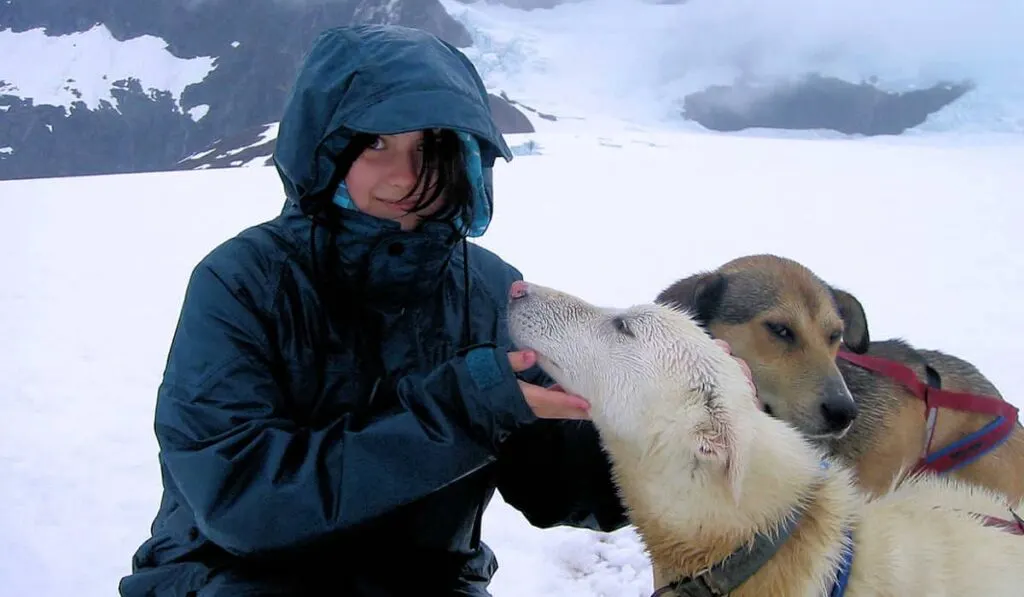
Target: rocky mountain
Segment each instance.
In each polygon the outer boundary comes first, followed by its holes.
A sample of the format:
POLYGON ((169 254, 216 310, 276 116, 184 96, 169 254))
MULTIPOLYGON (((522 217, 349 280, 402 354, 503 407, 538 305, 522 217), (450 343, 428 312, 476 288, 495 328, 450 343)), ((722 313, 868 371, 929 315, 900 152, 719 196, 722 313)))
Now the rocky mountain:
MULTIPOLYGON (((187 156, 233 139, 243 139, 278 119, 300 61, 317 33, 329 27, 350 23, 393 23, 424 29, 461 48, 472 43, 468 32, 435 0, 74 0, 0 0, 0 54, 16 57, 0 65, 0 179, 115 173, 173 169, 187 156)), ((494 100, 507 133, 533 130, 525 115, 495 95, 494 100)))
MULTIPOLYGON (((266 164, 273 150, 277 121, 302 57, 317 34, 326 28, 349 23, 392 23, 425 29, 463 49, 473 43, 469 32, 434 0, 0 0, 0 149, 0 180, 266 164)), ((853 83, 808 72, 803 78, 766 87, 744 82, 707 88, 680 98, 681 117, 716 131, 739 131, 747 128, 822 129, 861 135, 900 134, 971 91, 969 82, 950 82, 900 94, 884 92, 870 81, 853 83)), ((532 132, 537 119, 557 120, 540 106, 527 106, 495 89, 490 105, 504 133, 532 132)), ((585 0, 458 0, 466 4, 497 3, 518 10, 540 10, 585 0)), ((685 0, 637 0, 663 4, 685 4, 685 0)))

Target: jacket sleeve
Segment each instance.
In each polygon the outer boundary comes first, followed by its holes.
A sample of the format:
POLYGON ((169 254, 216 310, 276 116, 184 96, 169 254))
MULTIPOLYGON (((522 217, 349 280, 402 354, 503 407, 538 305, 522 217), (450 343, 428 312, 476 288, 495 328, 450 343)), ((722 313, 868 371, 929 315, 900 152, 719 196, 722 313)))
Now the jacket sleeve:
POLYGON ((521 512, 532 525, 541 528, 563 525, 600 531, 614 531, 630 523, 628 515, 612 480, 610 463, 600 444, 596 429, 590 421, 541 419, 512 433, 502 446, 498 462, 498 490, 506 502, 521 512))
POLYGON ((156 404, 156 432, 166 470, 190 507, 203 534, 232 554, 249 555, 313 541, 331 532, 347 529, 422 497, 494 461, 499 442, 514 428, 537 419, 526 403, 507 359, 486 346, 468 351, 423 376, 403 378, 395 387, 399 406, 386 416, 359 428, 346 416, 322 428, 303 427, 282 414, 286 402, 275 379, 266 308, 259 308, 256 294, 203 262, 190 279, 156 404))
MULTIPOLYGON (((589 421, 539 419, 511 433, 502 445, 498 461, 498 489, 504 500, 522 513, 532 525, 542 528, 564 525, 601 531, 614 531, 630 523, 612 478, 610 461, 603 449, 595 426, 589 421)), ((538 366, 519 375, 525 382, 546 387, 555 383, 538 366)))

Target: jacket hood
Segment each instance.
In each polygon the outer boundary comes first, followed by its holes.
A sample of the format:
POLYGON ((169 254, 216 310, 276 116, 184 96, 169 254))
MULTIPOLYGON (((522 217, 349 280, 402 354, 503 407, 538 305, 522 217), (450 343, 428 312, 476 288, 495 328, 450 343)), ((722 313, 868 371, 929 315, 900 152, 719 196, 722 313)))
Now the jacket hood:
POLYGON ((273 158, 289 202, 294 202, 307 214, 315 212, 320 201, 331 201, 340 181, 339 159, 353 133, 394 134, 430 128, 446 128, 470 135, 479 147, 482 184, 488 201, 493 197, 491 173, 496 157, 512 160, 512 153, 492 119, 486 89, 475 67, 461 51, 433 35, 417 29, 391 25, 358 25, 327 29, 316 38, 301 67, 281 119, 273 158))

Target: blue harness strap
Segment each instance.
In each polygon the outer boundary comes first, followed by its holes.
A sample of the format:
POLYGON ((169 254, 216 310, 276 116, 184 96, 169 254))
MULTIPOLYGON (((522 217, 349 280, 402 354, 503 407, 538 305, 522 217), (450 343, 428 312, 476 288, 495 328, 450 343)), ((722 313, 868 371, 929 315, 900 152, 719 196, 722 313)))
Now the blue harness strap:
MULTIPOLYGON (((840 562, 837 572, 837 577, 828 596, 829 597, 844 597, 849 580, 850 572, 854 555, 852 529, 848 527, 845 532, 847 543, 844 547, 843 552, 843 556, 840 562)), ((830 462, 827 460, 822 460, 820 464, 822 469, 826 469, 830 468, 830 462)))
POLYGON ((849 580, 854 553, 852 531, 849 527, 846 531, 846 536, 848 540, 848 545, 844 547, 843 556, 837 574, 836 580, 828 597, 844 597, 849 580))

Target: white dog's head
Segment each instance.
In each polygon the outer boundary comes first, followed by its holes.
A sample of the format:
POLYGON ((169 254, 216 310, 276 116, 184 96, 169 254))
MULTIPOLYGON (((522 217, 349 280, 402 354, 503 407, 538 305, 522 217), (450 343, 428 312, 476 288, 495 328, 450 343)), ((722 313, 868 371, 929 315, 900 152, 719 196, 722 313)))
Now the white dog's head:
POLYGON ((512 286, 508 313, 510 333, 516 345, 536 351, 539 365, 564 388, 589 400, 593 419, 599 428, 646 450, 673 450, 673 457, 709 466, 713 471, 725 473, 724 478, 734 499, 738 500, 751 432, 749 423, 757 411, 756 400, 740 366, 701 329, 687 313, 659 304, 643 304, 624 309, 601 308, 566 293, 519 281, 512 286))

